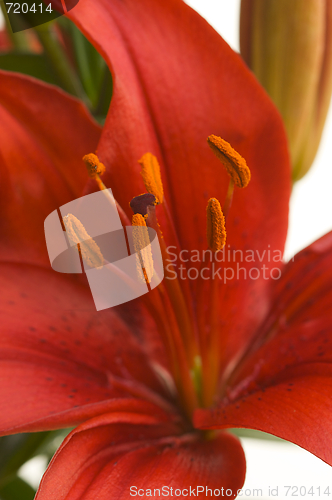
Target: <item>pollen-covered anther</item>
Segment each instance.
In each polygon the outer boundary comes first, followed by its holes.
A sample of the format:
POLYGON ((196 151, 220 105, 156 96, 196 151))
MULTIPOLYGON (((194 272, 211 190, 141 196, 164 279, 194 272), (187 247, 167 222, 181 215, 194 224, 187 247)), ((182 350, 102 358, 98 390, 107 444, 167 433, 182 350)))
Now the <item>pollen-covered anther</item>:
POLYGON ((208 245, 211 250, 215 252, 221 250, 225 246, 226 240, 225 219, 219 202, 216 198, 212 198, 208 201, 207 210, 206 208, 207 216, 207 237, 208 245))
POLYGON ((244 158, 227 142, 219 137, 214 135, 210 135, 207 140, 210 147, 219 160, 223 163, 229 175, 234 182, 237 187, 243 188, 247 186, 251 178, 251 174, 249 169, 244 158))
POLYGON ((161 179, 160 166, 157 159, 154 155, 150 153, 145 153, 139 161, 139 163, 142 167, 141 174, 143 178, 143 181, 147 191, 152 194, 156 197, 158 203, 162 203, 164 195, 162 180, 161 179))
POLYGON ((137 260, 136 264, 139 280, 150 284, 154 271, 152 254, 151 250, 149 234, 148 229, 146 225, 144 217, 140 214, 134 214, 132 218, 133 234, 133 243, 136 254, 137 260))
POLYGON ((91 153, 84 156, 83 160, 86 166, 90 177, 94 179, 97 175, 101 175, 105 172, 105 168, 104 164, 100 162, 98 157, 95 154, 91 153))
POLYGON ((76 247, 81 255, 82 259, 92 268, 95 268, 99 269, 103 267, 104 262, 104 258, 99 247, 95 241, 90 237, 83 225, 74 215, 69 214, 63 218, 63 222, 66 230, 66 234, 71 245, 76 247))

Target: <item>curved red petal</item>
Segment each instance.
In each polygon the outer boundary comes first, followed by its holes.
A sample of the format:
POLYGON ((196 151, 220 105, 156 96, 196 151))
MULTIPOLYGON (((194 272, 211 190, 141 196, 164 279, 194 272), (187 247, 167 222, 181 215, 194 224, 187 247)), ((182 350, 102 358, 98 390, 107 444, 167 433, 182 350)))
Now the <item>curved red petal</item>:
POLYGON ((215 410, 198 410, 195 416, 195 424, 198 429, 216 429, 241 427, 254 429, 270 433, 294 443, 304 448, 317 456, 332 466, 331 438, 332 432, 331 414, 332 410, 332 366, 327 364, 314 364, 310 363, 284 373, 269 387, 259 389, 248 395, 243 395, 231 404, 226 404, 215 410))
POLYGON ((2 434, 28 430, 44 430, 74 425, 91 416, 101 413, 109 408, 111 398, 126 397, 137 397, 148 400, 165 407, 171 407, 164 398, 164 390, 135 334, 135 329, 130 330, 114 311, 108 310, 96 313, 88 288, 83 286, 56 273, 32 266, 13 264, 1 264, 1 293, 0 306, 1 322, 0 345, 0 428, 2 434))
MULTIPOLYGON (((214 489, 228 489, 228 496, 233 499, 238 489, 243 486, 245 471, 245 461, 243 451, 239 442, 234 436, 223 433, 214 439, 208 440, 200 439, 198 435, 192 434, 180 435, 179 430, 167 423, 161 425, 150 416, 146 416, 123 413, 119 415, 104 415, 102 420, 97 418, 87 422, 71 433, 57 452, 43 478, 36 499, 41 500, 49 500, 55 498, 59 500, 79 500, 84 496, 85 500, 100 499, 128 500, 133 492, 139 492, 141 498, 147 498, 152 495, 148 490, 159 489, 174 495, 176 489, 184 490, 183 496, 191 488, 195 490, 199 486, 214 489)), ((212 495, 209 491, 205 496, 200 489, 200 498, 207 498, 212 495)))
POLYGON ((332 318, 331 313, 332 291, 332 233, 329 233, 298 254, 285 268, 281 278, 275 285, 273 307, 251 348, 251 352, 247 354, 228 381, 227 392, 218 409, 210 411, 199 411, 195 418, 196 425, 201 428, 248 427, 271 433, 300 445, 332 465, 331 441, 332 379, 332 318))
POLYGON ((239 391, 250 391, 263 385, 267 385, 285 369, 307 363, 332 363, 332 317, 331 313, 332 293, 332 231, 296 255, 292 261, 287 264, 280 279, 275 282, 272 299, 272 305, 269 315, 257 334, 256 340, 252 344, 249 351, 231 378, 231 387, 230 392, 234 395, 239 391))
POLYGON ((69 15, 104 55, 111 65, 114 76, 114 86, 111 107, 98 150, 102 160, 107 166, 106 182, 112 188, 123 207, 129 211, 128 202, 144 190, 138 161, 147 150, 157 155, 161 163, 166 194, 182 246, 187 249, 205 249, 206 203, 211 196, 224 200, 228 182, 226 173, 207 145, 206 140, 211 133, 220 135, 245 157, 252 171, 252 180, 247 190, 236 191, 233 205, 227 225, 229 243, 236 248, 266 249, 268 244, 273 248, 282 249, 286 237, 290 176, 286 139, 281 120, 274 106, 240 58, 207 23, 181 0, 162 2, 151 0, 118 2, 82 0, 69 15))
POLYGON ((0 71, 0 124, 1 129, 0 170, 1 178, 0 201, 1 234, 0 249, 2 260, 48 263, 44 232, 44 220, 48 214, 63 204, 79 196, 88 178, 82 159, 84 154, 95 150, 100 134, 100 128, 95 124, 85 108, 80 102, 60 90, 23 75, 0 71))

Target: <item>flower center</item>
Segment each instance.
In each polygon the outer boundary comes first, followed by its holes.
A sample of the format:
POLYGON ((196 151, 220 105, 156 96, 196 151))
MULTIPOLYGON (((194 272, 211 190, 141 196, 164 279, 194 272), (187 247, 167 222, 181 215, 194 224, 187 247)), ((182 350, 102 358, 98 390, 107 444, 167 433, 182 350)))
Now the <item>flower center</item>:
MULTIPOLYGON (((170 368, 177 391, 179 403, 190 418, 196 407, 211 405, 216 392, 220 375, 219 370, 220 335, 217 318, 220 313, 218 305, 219 293, 219 280, 213 279, 208 287, 204 279, 198 282, 195 291, 180 274, 174 272, 167 262, 172 262, 166 243, 158 223, 156 208, 163 211, 172 237, 177 244, 178 255, 181 249, 164 192, 159 163, 156 157, 150 153, 146 153, 139 161, 142 168, 141 173, 147 193, 137 196, 131 200, 130 205, 134 213, 132 221, 135 231, 133 235, 138 262, 137 267, 142 280, 149 284, 153 273, 152 255, 148 253, 148 239, 147 226, 152 228, 157 232, 163 258, 165 279, 161 284, 142 297, 157 326, 168 356, 170 368)), ((208 144, 225 167, 230 177, 229 185, 223 209, 216 198, 210 198, 206 209, 207 223, 207 245, 214 257, 225 246, 226 238, 225 224, 231 205, 235 186, 242 188, 246 187, 250 180, 250 171, 245 161, 227 142, 212 134, 208 139, 208 144)), ((90 176, 97 182, 99 188, 109 193, 100 177, 106 169, 96 155, 90 154, 83 158, 90 176)), ((108 194, 111 203, 116 204, 123 224, 128 225, 129 221, 127 215, 112 196, 108 194)), ((213 266, 211 258, 208 265, 213 266)))

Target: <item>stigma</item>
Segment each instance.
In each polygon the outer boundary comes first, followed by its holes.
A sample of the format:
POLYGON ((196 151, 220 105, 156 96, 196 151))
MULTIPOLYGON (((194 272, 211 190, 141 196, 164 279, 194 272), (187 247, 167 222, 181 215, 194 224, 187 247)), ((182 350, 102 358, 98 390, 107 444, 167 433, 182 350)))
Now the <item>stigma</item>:
POLYGON ((236 186, 242 188, 247 187, 251 178, 251 174, 249 169, 244 158, 227 142, 219 137, 214 135, 210 135, 207 140, 210 147, 219 160, 220 160, 225 167, 230 177, 233 181, 236 186))
POLYGON ((144 193, 133 198, 130 202, 130 206, 134 213, 135 214, 139 214, 142 216, 146 216, 148 212, 148 206, 154 206, 158 204, 156 197, 153 194, 149 193, 144 193))

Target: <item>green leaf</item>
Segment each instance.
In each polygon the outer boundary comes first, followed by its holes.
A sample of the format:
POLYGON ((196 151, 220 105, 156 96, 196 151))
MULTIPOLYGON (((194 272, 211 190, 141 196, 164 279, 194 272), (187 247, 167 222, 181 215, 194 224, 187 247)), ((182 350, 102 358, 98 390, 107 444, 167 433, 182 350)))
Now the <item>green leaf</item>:
POLYGON ((61 80, 61 84, 66 91, 79 98, 89 106, 89 103, 79 78, 70 61, 69 55, 65 50, 61 43, 58 35, 55 29, 54 23, 47 23, 40 26, 35 26, 35 31, 44 49, 44 53, 57 76, 61 80))
POLYGON ((48 83, 60 86, 62 85, 53 71, 52 68, 47 59, 43 54, 33 54, 29 52, 21 52, 12 51, 0 54, 0 69, 17 72, 32 76, 48 83))
POLYGON ((112 76, 107 66, 105 66, 104 74, 103 78, 99 92, 98 102, 93 112, 95 119, 103 126, 109 108, 113 92, 113 83, 112 76))
POLYGON ((106 116, 109 107, 113 89, 111 73, 106 63, 102 57, 94 47, 73 23, 68 19, 63 17, 57 21, 67 41, 70 41, 78 73, 84 89, 88 97, 91 104, 91 110, 98 121, 103 122, 106 116))
POLYGON ((30 485, 20 478, 16 476, 9 482, 0 489, 0 500, 33 500, 35 496, 36 492, 30 485))
POLYGON ((54 432, 48 431, 50 432, 45 432, 26 434, 27 433, 8 436, 0 437, 0 486, 8 482, 16 473, 23 464, 31 458, 40 452, 44 445, 46 445, 53 436, 54 432))

